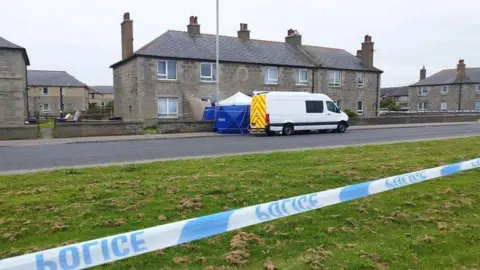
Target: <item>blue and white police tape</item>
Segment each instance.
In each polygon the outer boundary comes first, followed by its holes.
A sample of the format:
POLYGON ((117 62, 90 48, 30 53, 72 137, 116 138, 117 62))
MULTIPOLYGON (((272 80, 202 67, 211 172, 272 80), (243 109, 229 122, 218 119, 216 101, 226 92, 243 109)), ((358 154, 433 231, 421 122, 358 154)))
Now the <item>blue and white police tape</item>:
POLYGON ((163 225, 89 241, 5 259, 0 261, 0 269, 14 269, 61 270, 83 269, 107 263, 196 240, 272 220, 344 202, 382 192, 471 169, 480 168, 480 158, 467 161, 414 172, 338 188, 257 205, 163 225))

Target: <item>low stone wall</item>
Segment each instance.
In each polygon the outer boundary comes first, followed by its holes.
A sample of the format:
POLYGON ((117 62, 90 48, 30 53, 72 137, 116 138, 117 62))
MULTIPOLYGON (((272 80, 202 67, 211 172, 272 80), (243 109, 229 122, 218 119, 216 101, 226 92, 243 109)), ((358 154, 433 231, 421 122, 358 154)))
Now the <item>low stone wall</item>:
POLYGON ((474 115, 435 115, 413 116, 384 116, 368 118, 349 118, 349 125, 376 125, 399 124, 404 124, 427 123, 431 123, 454 122, 465 122, 476 121, 480 120, 480 114, 474 115))
POLYGON ((14 126, 4 127, 0 127, 0 140, 16 140, 33 139, 37 139, 39 135, 40 130, 38 125, 30 124, 32 125, 14 126))
POLYGON ((87 137, 94 136, 110 136, 133 135, 144 135, 143 122, 141 121, 84 121, 80 122, 56 122, 53 132, 53 138, 87 137))
POLYGON ((174 133, 182 133, 203 132, 213 132, 214 125, 214 121, 202 121, 180 120, 163 120, 157 122, 157 134, 174 133))

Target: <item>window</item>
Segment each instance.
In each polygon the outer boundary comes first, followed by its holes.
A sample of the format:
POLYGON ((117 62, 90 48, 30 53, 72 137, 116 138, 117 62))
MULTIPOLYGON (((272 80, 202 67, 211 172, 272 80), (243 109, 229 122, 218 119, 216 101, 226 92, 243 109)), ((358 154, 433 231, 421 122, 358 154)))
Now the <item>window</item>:
POLYGON ((278 68, 274 67, 265 67, 264 72, 265 80, 265 84, 278 84, 278 68))
POLYGON ((44 87, 46 88, 43 88, 43 96, 48 96, 48 88, 44 87))
POLYGON ((65 90, 62 86, 60 89, 61 89, 61 95, 64 96, 65 94, 65 90))
POLYGON ((447 109, 447 102, 441 102, 441 109, 442 111, 446 111, 447 109))
POLYGON ((341 86, 341 72, 339 71, 334 71, 330 70, 329 72, 328 70, 328 76, 329 84, 330 86, 339 87, 341 86))
POLYGON ((339 113, 340 111, 337 106, 336 106, 334 102, 330 101, 326 101, 327 109, 328 111, 332 112, 339 113))
POLYGON ((158 98, 158 117, 161 118, 174 118, 178 117, 178 98, 174 97, 160 97, 162 98, 158 98))
POLYGON ((297 69, 296 76, 296 85, 308 85, 308 70, 306 69, 297 69))
POLYGON ((441 89, 441 93, 442 95, 446 95, 448 92, 448 86, 442 86, 441 89))
POLYGON ((357 72, 356 75, 356 80, 357 86, 358 88, 362 88, 364 87, 365 77, 365 73, 363 72, 357 72))
POLYGON ((480 84, 476 86, 476 93, 479 94, 480 94, 480 84))
POLYGON ((341 108, 340 103, 341 105, 341 100, 333 100, 333 101, 338 108, 341 108))
POLYGON ((364 109, 363 107, 364 103, 363 105, 363 100, 359 100, 358 102, 357 100, 357 113, 359 114, 363 114, 364 109))
POLYGON ((306 101, 306 112, 309 113, 323 113, 324 109, 324 106, 323 101, 306 101))
POLYGON ((424 96, 428 95, 429 90, 428 87, 420 87, 420 91, 419 94, 420 96, 424 96))
POLYGON ((212 82, 216 82, 216 64, 214 63, 201 63, 201 67, 200 74, 201 81, 212 82))
POLYGON ((476 104, 476 110, 480 111, 480 101, 477 101, 476 104))
POLYGON ((43 104, 43 111, 44 113, 48 113, 49 111, 49 104, 43 104))
POLYGON ((161 60, 157 62, 157 75, 159 80, 176 80, 177 78, 177 65, 176 61, 170 60, 161 60))
POLYGON ((418 103, 418 111, 426 111, 427 107, 425 102, 422 102, 418 103))
POLYGON ((91 98, 94 99, 95 98, 95 94, 91 94, 91 98))

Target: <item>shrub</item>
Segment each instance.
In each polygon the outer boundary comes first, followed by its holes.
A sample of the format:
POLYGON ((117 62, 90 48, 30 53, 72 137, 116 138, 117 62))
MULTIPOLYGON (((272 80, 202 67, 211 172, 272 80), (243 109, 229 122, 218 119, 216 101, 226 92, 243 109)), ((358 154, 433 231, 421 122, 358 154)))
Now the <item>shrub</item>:
POLYGON ((347 109, 343 111, 349 116, 347 117, 351 118, 358 117, 358 114, 357 113, 350 110, 351 109, 347 109))

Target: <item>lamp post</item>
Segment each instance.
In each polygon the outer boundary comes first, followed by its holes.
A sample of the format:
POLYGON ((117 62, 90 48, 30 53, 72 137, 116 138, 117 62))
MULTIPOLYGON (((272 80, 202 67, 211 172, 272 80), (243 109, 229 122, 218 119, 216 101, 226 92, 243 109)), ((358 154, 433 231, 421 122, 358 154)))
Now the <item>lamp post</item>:
POLYGON ((220 72, 219 63, 219 0, 216 0, 216 95, 215 114, 215 120, 217 120, 217 112, 219 104, 219 82, 220 78, 219 76, 220 72))

